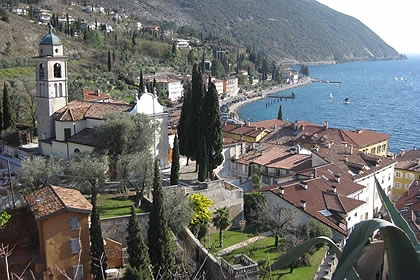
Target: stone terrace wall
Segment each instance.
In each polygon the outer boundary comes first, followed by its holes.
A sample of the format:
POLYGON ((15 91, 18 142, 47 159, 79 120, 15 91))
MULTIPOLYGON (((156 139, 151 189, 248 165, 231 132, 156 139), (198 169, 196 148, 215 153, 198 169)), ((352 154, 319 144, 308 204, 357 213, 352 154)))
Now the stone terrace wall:
MULTIPOLYGON (((124 248, 127 244, 126 243, 127 234, 128 236, 127 228, 130 215, 124 215, 126 216, 121 216, 101 219, 101 225, 102 235, 104 239, 107 238, 117 241, 123 244, 124 248)), ((141 213, 136 215, 139 221, 142 232, 145 239, 147 238, 147 233, 149 218, 149 213, 141 213)))
MULTIPOLYGON (((186 194, 191 194, 196 193, 203 194, 214 202, 214 205, 209 209, 213 212, 218 208, 226 207, 229 208, 230 218, 232 221, 232 227, 239 227, 239 221, 244 219, 243 212, 243 190, 240 188, 226 182, 222 180, 216 180, 218 181, 205 182, 195 187, 183 187, 177 186, 165 187, 164 190, 168 192, 182 192, 186 194)), ((212 232, 215 229, 211 229, 212 232)))

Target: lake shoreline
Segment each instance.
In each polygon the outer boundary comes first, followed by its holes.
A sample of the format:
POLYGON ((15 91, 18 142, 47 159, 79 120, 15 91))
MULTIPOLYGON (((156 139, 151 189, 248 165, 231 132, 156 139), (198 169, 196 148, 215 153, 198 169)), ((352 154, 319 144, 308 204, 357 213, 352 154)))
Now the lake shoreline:
POLYGON ((251 92, 247 93, 250 98, 247 99, 233 104, 229 107, 229 111, 233 113, 234 115, 234 119, 243 122, 239 113, 240 108, 241 108, 245 105, 252 103, 265 98, 269 95, 275 93, 283 91, 286 91, 295 88, 304 86, 309 85, 312 83, 310 77, 308 77, 296 84, 290 85, 280 85, 276 87, 258 92, 251 92))

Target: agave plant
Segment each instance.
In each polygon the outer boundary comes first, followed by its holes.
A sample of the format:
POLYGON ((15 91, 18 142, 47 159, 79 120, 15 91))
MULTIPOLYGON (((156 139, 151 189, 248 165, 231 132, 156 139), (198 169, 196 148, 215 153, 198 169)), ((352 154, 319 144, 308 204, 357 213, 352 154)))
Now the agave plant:
POLYGON ((272 271, 286 267, 313 247, 318 244, 327 243, 338 258, 338 263, 332 279, 334 280, 345 279, 353 280, 370 278, 358 273, 359 272, 372 270, 372 266, 372 262, 379 261, 379 266, 381 269, 382 279, 418 279, 420 276, 420 245, 416 238, 414 233, 389 199, 380 185, 379 181, 375 178, 377 189, 383 204, 393 223, 384 220, 378 219, 365 220, 357 224, 347 240, 343 251, 330 239, 326 237, 320 237, 309 240, 288 252, 271 265, 270 269, 272 271), (373 254, 373 250, 378 249, 374 246, 368 245, 370 237, 379 229, 383 242, 383 246, 378 246, 383 248, 382 258, 378 258, 370 262, 360 263, 360 258, 369 259, 366 255, 373 254), (362 266, 371 266, 367 268, 362 266))

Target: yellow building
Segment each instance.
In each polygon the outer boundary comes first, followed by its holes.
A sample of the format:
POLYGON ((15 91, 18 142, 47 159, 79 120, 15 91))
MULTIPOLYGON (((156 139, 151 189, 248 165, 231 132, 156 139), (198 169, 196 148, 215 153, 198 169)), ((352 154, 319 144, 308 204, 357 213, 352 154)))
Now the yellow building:
POLYGON ((391 198, 393 202, 396 202, 409 187, 414 180, 420 179, 420 150, 415 149, 406 152, 402 151, 396 158, 397 162, 394 173, 394 185, 393 185, 391 198))
POLYGON ((233 139, 250 143, 257 143, 261 141, 264 137, 270 133, 270 131, 262 127, 257 127, 245 125, 235 124, 231 124, 225 123, 222 127, 222 129, 223 137, 233 139))

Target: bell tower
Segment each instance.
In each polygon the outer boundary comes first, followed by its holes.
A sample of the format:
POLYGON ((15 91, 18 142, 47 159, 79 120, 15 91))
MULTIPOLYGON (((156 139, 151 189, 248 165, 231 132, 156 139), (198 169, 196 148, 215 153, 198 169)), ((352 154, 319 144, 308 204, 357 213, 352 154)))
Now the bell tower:
POLYGON ((39 56, 33 58, 36 60, 36 92, 37 112, 36 112, 38 128, 38 134, 39 140, 44 140, 55 137, 55 128, 54 113, 61 108, 67 105, 68 101, 67 76, 67 57, 63 55, 63 46, 61 41, 57 36, 52 33, 52 27, 49 25, 49 32, 41 39, 40 43, 39 56))

